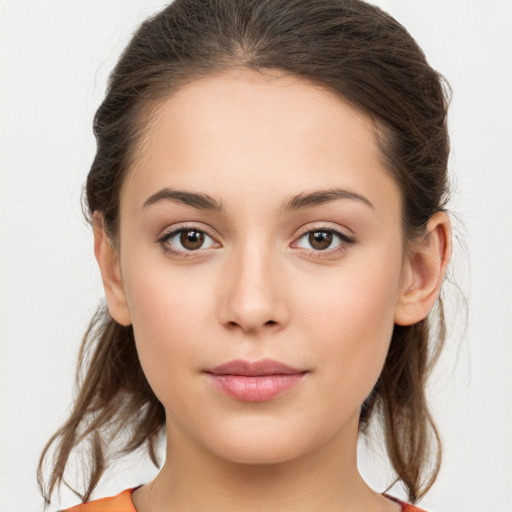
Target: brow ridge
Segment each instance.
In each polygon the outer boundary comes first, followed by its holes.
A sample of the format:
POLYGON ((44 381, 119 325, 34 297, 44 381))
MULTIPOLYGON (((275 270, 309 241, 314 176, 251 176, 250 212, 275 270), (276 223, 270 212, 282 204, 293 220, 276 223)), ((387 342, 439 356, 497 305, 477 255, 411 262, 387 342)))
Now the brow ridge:
POLYGON ((341 188, 333 188, 329 189, 309 192, 303 192, 291 198, 283 207, 284 212, 308 208, 321 205, 330 202, 342 199, 355 200, 360 202, 373 209, 374 207, 372 203, 365 197, 355 192, 341 188))
POLYGON ((206 194, 173 189, 168 187, 165 187, 150 196, 144 203, 143 207, 146 208, 161 201, 171 201, 191 206, 195 208, 219 211, 220 213, 222 210, 222 204, 218 202, 206 194))
MULTIPOLYGON (((303 192, 290 198, 282 207, 283 212, 287 212, 314 207, 330 202, 342 199, 358 201, 373 209, 373 204, 365 197, 355 192, 341 188, 333 188, 329 189, 309 192, 303 192)), ((171 201, 176 202, 201 209, 214 210, 219 212, 223 211, 222 203, 215 200, 206 194, 173 189, 168 187, 165 187, 150 196, 144 203, 144 208, 148 207, 161 201, 171 201)))

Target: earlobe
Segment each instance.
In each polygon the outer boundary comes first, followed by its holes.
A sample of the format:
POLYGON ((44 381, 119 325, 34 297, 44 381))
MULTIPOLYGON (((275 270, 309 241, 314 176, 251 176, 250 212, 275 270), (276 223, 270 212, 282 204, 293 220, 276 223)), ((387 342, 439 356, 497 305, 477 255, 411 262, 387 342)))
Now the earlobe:
POLYGON ((451 254, 451 227, 448 215, 443 212, 438 212, 432 216, 427 225, 427 233, 425 239, 413 246, 409 251, 403 272, 402 284, 395 311, 395 324, 402 325, 411 325, 426 318, 437 300, 451 254))
POLYGON ((113 319, 122 325, 126 326, 131 324, 131 319, 126 298, 120 266, 118 251, 112 244, 105 231, 103 216, 98 212, 94 212, 93 217, 94 247, 94 253, 100 269, 101 274, 109 311, 113 319))

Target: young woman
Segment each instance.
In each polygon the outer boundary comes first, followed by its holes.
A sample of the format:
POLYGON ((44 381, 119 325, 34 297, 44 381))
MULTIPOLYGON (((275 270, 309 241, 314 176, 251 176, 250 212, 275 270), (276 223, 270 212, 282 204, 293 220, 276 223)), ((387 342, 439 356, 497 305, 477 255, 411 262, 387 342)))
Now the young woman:
POLYGON ((140 27, 112 73, 107 95, 94 118, 97 153, 87 180, 86 199, 95 237, 95 253, 104 283, 107 305, 98 310, 85 337, 80 359, 81 385, 71 416, 45 447, 41 465, 51 446, 55 449, 55 463, 47 484, 40 480, 47 504, 55 488, 62 483, 70 454, 85 443, 91 473, 76 512, 154 512, 219 510, 318 511, 410 511, 419 509, 370 488, 357 470, 357 439, 372 428, 382 428, 391 464, 414 504, 433 484, 440 465, 440 442, 425 400, 425 380, 444 337, 443 310, 439 295, 451 252, 450 222, 446 213, 448 140, 445 85, 406 30, 383 11, 359 0, 178 0, 140 27), (113 497, 86 503, 112 456, 144 446, 157 465, 156 443, 165 435, 167 456, 156 479, 113 497))

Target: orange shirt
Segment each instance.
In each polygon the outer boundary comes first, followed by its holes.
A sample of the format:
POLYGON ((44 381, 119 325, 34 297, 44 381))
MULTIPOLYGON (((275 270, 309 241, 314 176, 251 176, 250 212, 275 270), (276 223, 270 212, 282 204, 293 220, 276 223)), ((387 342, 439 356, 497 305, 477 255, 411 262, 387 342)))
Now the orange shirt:
MULTIPOLYGON (((78 505, 67 509, 61 512, 136 512, 136 511, 131 498, 132 493, 136 488, 126 489, 116 496, 96 500, 83 504, 78 505)), ((388 497, 402 506, 402 512, 426 512, 414 506, 400 501, 388 496, 388 497)))
POLYGON ((116 496, 99 499, 63 510, 62 512, 136 512, 136 511, 131 498, 132 493, 136 488, 126 489, 116 496))

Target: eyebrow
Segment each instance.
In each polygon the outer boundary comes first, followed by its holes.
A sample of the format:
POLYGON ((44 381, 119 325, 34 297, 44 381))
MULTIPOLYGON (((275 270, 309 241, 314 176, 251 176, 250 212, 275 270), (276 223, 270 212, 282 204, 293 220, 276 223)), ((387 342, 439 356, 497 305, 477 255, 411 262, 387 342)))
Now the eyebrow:
POLYGON ((161 201, 171 201, 191 206, 200 209, 213 210, 221 212, 222 210, 222 204, 216 201, 206 194, 171 189, 166 187, 151 195, 144 203, 143 207, 146 208, 161 201))
POLYGON ((291 198, 283 207, 284 212, 308 208, 321 205, 330 202, 342 199, 355 200, 360 202, 373 209, 374 207, 372 203, 365 197, 357 193, 341 188, 331 188, 331 189, 308 192, 309 193, 304 192, 291 198))
MULTIPOLYGON (((355 200, 360 202, 373 209, 373 205, 368 199, 361 195, 352 191, 340 188, 331 188, 331 189, 308 192, 303 192, 290 198, 282 207, 282 211, 286 212, 318 206, 330 202, 342 199, 355 200)), ((195 208, 223 212, 222 203, 215 200, 206 194, 173 189, 166 187, 151 195, 144 203, 143 207, 146 208, 161 201, 171 201, 191 206, 195 208)))

